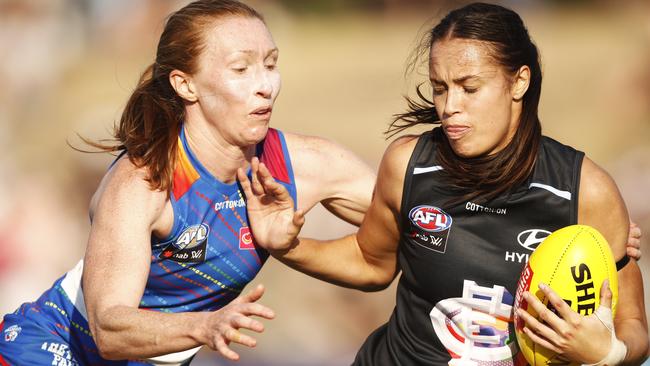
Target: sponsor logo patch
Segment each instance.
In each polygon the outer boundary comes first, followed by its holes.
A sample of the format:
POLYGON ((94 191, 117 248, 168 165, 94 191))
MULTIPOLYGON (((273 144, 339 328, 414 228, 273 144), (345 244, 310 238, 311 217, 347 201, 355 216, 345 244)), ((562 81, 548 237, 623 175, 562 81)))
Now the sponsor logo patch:
POLYGON ((476 212, 487 213, 491 214, 506 215, 507 213, 507 209, 505 208, 496 208, 484 206, 473 202, 467 202, 465 206, 465 209, 469 211, 476 212))
POLYGON ((522 263, 527 263, 530 256, 530 252, 534 251, 537 247, 551 232, 543 229, 530 229, 520 232, 517 236, 517 241, 521 247, 527 249, 527 252, 505 251, 505 262, 522 263))
POLYGON ((20 333, 22 329, 19 325, 13 325, 4 330, 4 338, 5 342, 12 342, 17 338, 20 333))
POLYGON ((242 207, 245 207, 245 202, 243 198, 238 199, 240 200, 228 200, 217 202, 214 205, 214 209, 215 211, 219 211, 223 209, 230 209, 242 207))
POLYGON ((159 256, 160 259, 167 259, 182 263, 198 263, 203 262, 205 258, 208 240, 209 228, 206 224, 203 223, 198 225, 194 225, 186 228, 174 241, 163 249, 159 256))
POLYGON ((452 224, 452 217, 441 209, 437 207, 425 205, 421 205, 413 208, 409 211, 409 218, 411 222, 411 228, 410 237, 412 242, 427 249, 441 253, 445 253, 448 237, 452 224))
POLYGON ((422 229, 429 232, 440 232, 449 229, 452 223, 452 218, 442 210, 436 207, 424 205, 414 207, 409 213, 409 218, 413 224, 422 229))
POLYGON ((533 252, 541 242, 552 233, 548 231, 540 229, 529 229, 522 232, 518 234, 517 240, 520 245, 525 248, 533 252))
POLYGON ((249 227, 241 227, 239 233, 239 249, 242 250, 254 250, 255 248, 255 244, 249 227))

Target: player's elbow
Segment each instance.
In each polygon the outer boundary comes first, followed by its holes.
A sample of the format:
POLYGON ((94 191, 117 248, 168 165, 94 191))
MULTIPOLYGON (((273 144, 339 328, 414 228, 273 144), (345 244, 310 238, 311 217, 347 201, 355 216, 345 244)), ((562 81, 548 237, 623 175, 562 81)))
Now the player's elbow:
POLYGON ((103 316, 99 315, 93 316, 89 316, 89 324, 92 336, 100 356, 107 360, 119 360, 128 358, 126 354, 124 354, 125 349, 120 343, 113 331, 111 331, 111 327, 109 323, 110 316, 103 316))
POLYGON ((109 360, 119 360, 127 358, 122 352, 122 348, 117 345, 113 340, 113 337, 106 332, 101 330, 93 333, 93 338, 97 347, 99 355, 104 359, 109 360))
POLYGON ((358 289, 364 292, 376 292, 384 290, 389 287, 390 283, 390 282, 386 283, 379 283, 367 284, 359 287, 358 289))
POLYGON ((641 359, 641 363, 645 363, 650 357, 650 340, 646 333, 645 344, 645 348, 643 352, 643 356, 644 355, 641 359))
POLYGON ((368 276, 364 282, 357 288, 364 292, 374 292, 381 291, 385 289, 390 286, 396 275, 396 271, 384 268, 382 269, 377 269, 373 271, 371 276, 368 276))

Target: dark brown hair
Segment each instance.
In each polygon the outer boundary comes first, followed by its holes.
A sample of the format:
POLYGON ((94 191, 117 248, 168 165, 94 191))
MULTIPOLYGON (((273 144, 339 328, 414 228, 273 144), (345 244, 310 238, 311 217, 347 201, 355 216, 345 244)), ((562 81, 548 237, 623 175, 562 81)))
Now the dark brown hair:
MULTIPOLYGON (((434 136, 437 142, 437 155, 450 189, 460 193, 460 198, 451 202, 457 203, 467 200, 487 201, 513 189, 524 182, 532 173, 541 137, 541 125, 538 116, 538 106, 541 93, 542 75, 537 47, 533 43, 521 18, 512 10, 496 5, 481 3, 474 3, 452 11, 429 31, 414 54, 412 68, 423 55, 429 55, 435 42, 447 39, 468 39, 486 42, 492 56, 505 70, 508 75, 513 75, 525 64, 531 69, 531 80, 523 99, 522 111, 518 127, 512 140, 504 149, 493 155, 470 158, 463 158, 455 155, 442 129, 436 129, 434 136)), ((418 101, 407 98, 408 108, 407 112, 395 115, 394 119, 386 133, 391 136, 413 126, 420 124, 441 124, 440 118, 431 99, 425 97, 420 83, 417 88, 418 101)))
POLYGON ((148 172, 148 181, 152 189, 168 191, 171 187, 178 149, 177 142, 181 127, 185 117, 185 102, 175 91, 169 81, 169 75, 174 69, 189 74, 195 73, 198 68, 198 60, 206 45, 205 33, 217 19, 228 16, 237 16, 257 18, 263 21, 263 16, 248 6, 235 0, 200 0, 191 3, 169 16, 159 40, 155 62, 148 67, 142 75, 135 90, 129 98, 120 120, 113 133, 112 145, 95 142, 84 139, 87 144, 107 152, 126 151, 131 162, 138 167, 146 167, 148 172))

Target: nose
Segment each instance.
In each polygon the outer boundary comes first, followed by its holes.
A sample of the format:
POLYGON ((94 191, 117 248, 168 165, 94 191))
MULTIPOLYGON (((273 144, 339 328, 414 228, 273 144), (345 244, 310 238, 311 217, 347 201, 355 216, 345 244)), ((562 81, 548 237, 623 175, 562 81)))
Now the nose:
POLYGON ((256 95, 266 99, 271 99, 273 92, 273 84, 271 78, 270 71, 265 69, 258 75, 258 82, 256 90, 256 95))
POLYGON ((444 105, 444 109, 442 115, 442 119, 447 119, 451 117, 456 114, 461 112, 462 102, 462 92, 454 88, 450 88, 446 94, 446 99, 444 105))

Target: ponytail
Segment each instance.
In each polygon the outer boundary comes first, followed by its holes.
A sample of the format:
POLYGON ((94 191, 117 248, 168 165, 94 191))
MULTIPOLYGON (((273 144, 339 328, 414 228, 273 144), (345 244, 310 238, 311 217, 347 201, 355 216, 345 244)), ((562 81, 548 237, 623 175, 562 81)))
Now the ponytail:
POLYGON ((110 145, 95 142, 83 139, 87 144, 106 152, 126 151, 128 157, 132 164, 139 168, 148 168, 147 181, 150 185, 151 189, 168 191, 171 187, 178 148, 177 141, 185 114, 183 101, 175 92, 170 84, 166 73, 158 72, 156 64, 151 64, 142 75, 135 90, 131 95, 122 114, 119 125, 115 127, 113 134, 116 144, 110 145))

